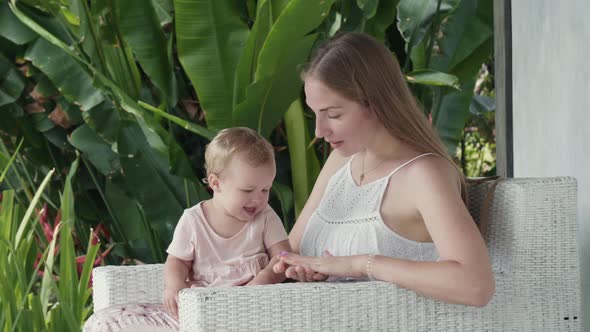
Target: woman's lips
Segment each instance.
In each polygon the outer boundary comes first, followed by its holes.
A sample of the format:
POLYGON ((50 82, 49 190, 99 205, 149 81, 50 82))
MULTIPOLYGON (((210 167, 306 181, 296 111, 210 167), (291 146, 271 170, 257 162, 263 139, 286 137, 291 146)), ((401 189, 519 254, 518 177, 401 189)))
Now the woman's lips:
POLYGON ((331 147, 333 148, 337 148, 341 146, 343 142, 344 141, 338 141, 334 142, 330 142, 331 147))

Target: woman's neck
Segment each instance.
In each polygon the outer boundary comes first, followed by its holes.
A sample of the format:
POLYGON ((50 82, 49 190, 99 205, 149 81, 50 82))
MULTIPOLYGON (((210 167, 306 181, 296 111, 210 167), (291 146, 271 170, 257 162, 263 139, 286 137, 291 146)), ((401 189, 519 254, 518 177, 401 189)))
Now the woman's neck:
POLYGON ((398 139, 392 136, 384 127, 379 127, 370 138, 367 143, 364 153, 365 162, 369 165, 373 165, 385 160, 389 160, 406 159, 417 154, 418 152, 408 145, 402 142, 398 139))

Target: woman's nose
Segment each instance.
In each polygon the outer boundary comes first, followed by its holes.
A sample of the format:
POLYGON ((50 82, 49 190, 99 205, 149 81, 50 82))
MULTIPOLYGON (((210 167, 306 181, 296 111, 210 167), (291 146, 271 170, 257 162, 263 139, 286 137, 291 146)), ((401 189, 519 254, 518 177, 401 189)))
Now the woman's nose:
POLYGON ((315 135, 317 138, 321 138, 325 137, 326 128, 324 128, 324 121, 320 119, 320 115, 318 115, 316 116, 315 127, 315 135))

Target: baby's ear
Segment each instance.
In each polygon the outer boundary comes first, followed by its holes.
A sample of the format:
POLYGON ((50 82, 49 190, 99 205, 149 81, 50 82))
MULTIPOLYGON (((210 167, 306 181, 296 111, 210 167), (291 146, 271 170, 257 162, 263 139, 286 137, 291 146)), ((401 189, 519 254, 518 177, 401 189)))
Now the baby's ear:
POLYGON ((207 177, 207 181, 210 188, 215 192, 219 191, 219 178, 217 174, 213 173, 212 173, 207 177))

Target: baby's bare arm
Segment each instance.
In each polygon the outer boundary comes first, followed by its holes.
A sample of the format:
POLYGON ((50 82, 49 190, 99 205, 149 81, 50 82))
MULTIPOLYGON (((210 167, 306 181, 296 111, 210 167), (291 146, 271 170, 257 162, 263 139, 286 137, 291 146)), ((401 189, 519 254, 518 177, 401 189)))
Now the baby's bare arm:
POLYGON ((280 253, 284 251, 291 252, 291 247, 288 240, 284 240, 272 246, 267 249, 270 260, 269 264, 261 271, 257 275, 255 278, 250 281, 247 285, 258 285, 278 283, 284 281, 286 277, 284 273, 276 273, 273 271, 273 267, 278 261, 277 257, 280 253))
POLYGON ((177 297, 178 293, 181 289, 189 287, 189 286, 186 282, 192 263, 191 261, 185 261, 171 255, 169 255, 164 266, 164 278, 165 288, 163 296, 164 305, 176 318, 178 313, 177 297))

